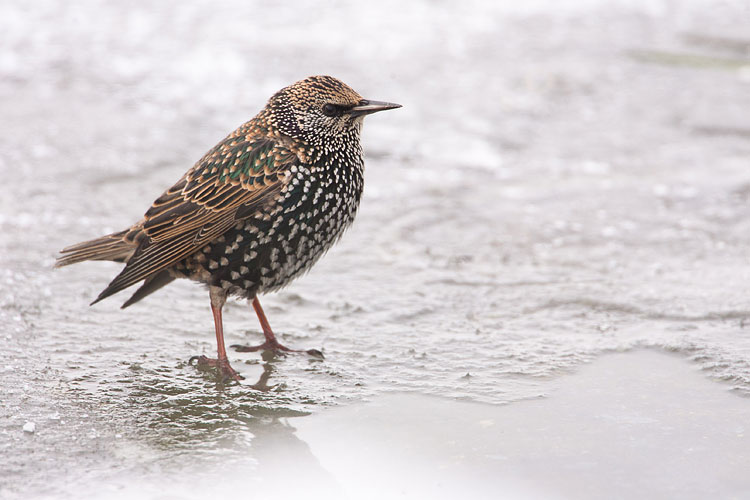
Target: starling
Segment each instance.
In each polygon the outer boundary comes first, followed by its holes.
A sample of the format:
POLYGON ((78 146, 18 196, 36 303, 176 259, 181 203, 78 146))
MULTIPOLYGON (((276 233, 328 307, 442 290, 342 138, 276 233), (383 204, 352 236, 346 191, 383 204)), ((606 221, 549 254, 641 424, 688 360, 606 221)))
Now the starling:
POLYGON ((238 346, 239 351, 273 350, 283 352, 293 351, 278 342, 260 305, 259 294, 278 290, 308 270, 341 236, 354 219, 363 190, 363 161, 360 134, 364 116, 379 111, 398 108, 398 104, 367 100, 338 79, 328 76, 313 76, 286 87, 271 97, 263 110, 212 148, 173 186, 156 199, 141 220, 128 229, 65 248, 56 262, 57 267, 88 260, 106 260, 125 263, 125 267, 91 304, 97 302, 139 282, 144 282, 121 307, 129 306, 178 278, 187 278, 207 285, 216 333, 218 358, 194 357, 198 365, 216 367, 222 377, 238 380, 242 378, 228 363, 223 337, 222 308, 228 296, 245 297, 251 301, 264 333, 265 342, 257 346, 238 346))

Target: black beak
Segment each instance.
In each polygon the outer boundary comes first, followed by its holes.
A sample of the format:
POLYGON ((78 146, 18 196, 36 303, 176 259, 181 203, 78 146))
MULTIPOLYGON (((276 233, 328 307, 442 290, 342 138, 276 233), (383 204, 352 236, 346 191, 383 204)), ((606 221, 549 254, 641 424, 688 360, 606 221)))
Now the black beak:
POLYGON ((355 106, 349 109, 350 116, 356 117, 371 114, 380 111, 394 109, 402 107, 400 104, 386 102, 367 100, 362 100, 355 106))

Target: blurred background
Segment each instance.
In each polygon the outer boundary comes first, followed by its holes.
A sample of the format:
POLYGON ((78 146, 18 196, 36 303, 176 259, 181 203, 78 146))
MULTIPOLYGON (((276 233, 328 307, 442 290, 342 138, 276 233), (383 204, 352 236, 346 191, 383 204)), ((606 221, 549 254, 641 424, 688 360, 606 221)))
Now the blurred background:
MULTIPOLYGON (((0 373, 0 497, 71 498, 95 497, 192 498, 214 490, 218 470, 232 470, 257 486, 291 465, 274 459, 276 448, 299 460, 297 472, 321 479, 317 450, 295 429, 334 409, 355 407, 398 392, 497 406, 548 396, 554 384, 607 353, 669 352, 688 362, 719 391, 728 391, 747 408, 750 391, 750 284, 750 7, 746 0, 606 0, 504 2, 419 0, 413 2, 11 1, 0 3, 0 169, 5 188, 0 199, 0 345, 7 359, 0 373), (324 350, 324 362, 293 356, 276 360, 234 353, 229 357, 248 385, 217 387, 215 378, 186 365, 189 356, 215 351, 207 293, 190 282, 178 282, 125 312, 118 309, 125 296, 87 307, 120 268, 112 263, 92 263, 51 271, 56 253, 62 247, 129 226, 210 147, 256 113, 279 88, 312 74, 331 74, 367 98, 397 102, 404 108, 367 118, 363 132, 367 187, 357 220, 341 242, 306 276, 263 302, 272 325, 285 344, 324 350)), ((262 335, 250 306, 233 301, 224 313, 228 343, 255 343, 262 335)), ((387 415, 409 414, 409 398, 390 400, 387 415)), ((332 473, 316 491, 336 491, 337 475, 332 473)), ((439 411, 416 403, 423 416, 439 411)), ((734 465, 750 464, 747 455, 737 456, 734 465)))

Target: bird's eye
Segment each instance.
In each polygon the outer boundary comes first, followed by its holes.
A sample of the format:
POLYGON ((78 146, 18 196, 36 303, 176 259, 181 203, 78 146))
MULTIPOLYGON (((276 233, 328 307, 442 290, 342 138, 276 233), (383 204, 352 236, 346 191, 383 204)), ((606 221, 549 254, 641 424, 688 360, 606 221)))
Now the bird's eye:
POLYGON ((330 117, 337 116, 341 114, 341 109, 339 106, 329 103, 328 103, 323 106, 322 110, 325 115, 330 117))

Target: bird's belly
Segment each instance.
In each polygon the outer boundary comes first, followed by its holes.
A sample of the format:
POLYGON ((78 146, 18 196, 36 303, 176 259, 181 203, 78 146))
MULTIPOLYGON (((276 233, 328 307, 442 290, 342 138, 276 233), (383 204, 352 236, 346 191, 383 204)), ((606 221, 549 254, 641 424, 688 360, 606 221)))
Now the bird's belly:
POLYGON ((332 205, 309 210, 285 211, 281 208, 270 215, 238 221, 233 228, 192 256, 176 266, 175 271, 183 276, 212 285, 224 288, 228 294, 251 297, 257 294, 277 290, 289 284, 293 279, 307 271, 340 237, 353 220, 356 212, 356 203, 337 203, 333 200, 332 205))
POLYGON ((281 288, 285 286, 296 277, 308 271, 330 248, 340 237, 353 220, 355 214, 353 209, 350 213, 343 213, 338 216, 334 213, 329 213, 327 217, 312 218, 300 217, 281 225, 279 229, 270 236, 271 240, 268 250, 257 263, 260 277, 259 292, 270 292, 281 288))

